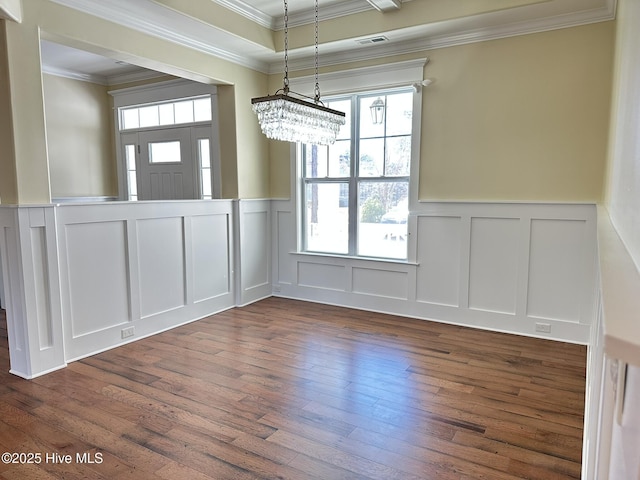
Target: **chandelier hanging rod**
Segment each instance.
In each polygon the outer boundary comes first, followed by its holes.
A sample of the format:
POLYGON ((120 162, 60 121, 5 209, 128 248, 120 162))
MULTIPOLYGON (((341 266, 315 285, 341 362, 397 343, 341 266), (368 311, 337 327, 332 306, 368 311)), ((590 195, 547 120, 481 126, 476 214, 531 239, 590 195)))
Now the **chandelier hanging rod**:
POLYGON ((288 1, 284 0, 284 71, 283 88, 279 90, 275 94, 251 99, 252 109, 257 115, 262 131, 268 138, 285 141, 298 142, 320 145, 326 145, 334 143, 341 126, 345 124, 346 118, 345 113, 326 107, 320 100, 320 94, 318 68, 318 0, 315 1, 315 85, 314 98, 289 91, 288 64, 288 1), (290 94, 294 94, 301 98, 294 97, 290 94))

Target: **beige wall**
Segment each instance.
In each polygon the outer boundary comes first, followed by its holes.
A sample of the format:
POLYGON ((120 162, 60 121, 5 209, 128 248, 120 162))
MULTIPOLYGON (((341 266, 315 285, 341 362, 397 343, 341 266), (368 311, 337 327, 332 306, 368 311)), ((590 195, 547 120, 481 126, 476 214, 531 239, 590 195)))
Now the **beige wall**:
MULTIPOLYGON (((250 97, 262 95, 266 89, 267 75, 210 56, 61 6, 47 0, 31 0, 24 3, 23 23, 7 25, 7 51, 16 156, 16 187, 19 203, 45 203, 50 201, 46 135, 44 124, 43 97, 39 53, 39 33, 49 39, 98 53, 102 53, 161 72, 200 81, 234 86, 235 94, 224 104, 233 104, 234 112, 230 115, 220 112, 221 121, 228 122, 235 118, 235 124, 225 126, 235 134, 221 137, 223 172, 236 172, 222 179, 224 192, 236 192, 244 198, 268 197, 269 193, 268 151, 265 141, 257 128, 255 116, 251 110, 250 97), (237 140, 237 145, 227 145, 237 140)), ((2 168, 0 177, 8 171, 2 168)))
MULTIPOLYGON (((14 157, 6 160, 2 166, 14 169, 14 184, 7 188, 15 192, 15 197, 9 201, 13 203, 48 203, 50 199, 50 190, 44 117, 43 94, 41 75, 40 48, 38 26, 27 21, 27 15, 24 11, 23 23, 6 22, 6 42, 8 85, 10 108, 11 135, 14 148, 14 157)), ((0 176, 4 176, 8 170, 0 170, 0 176)), ((33 6, 35 2, 29 2, 25 5, 33 6)))
MULTIPOLYGON (((423 95, 423 123, 419 198, 428 200, 568 201, 595 202, 602 199, 602 178, 605 165, 612 64, 613 21, 591 25, 416 53, 412 57, 430 56, 424 76, 437 80, 423 95)), ((281 74, 268 78, 264 74, 77 12, 46 0, 32 0, 24 4, 24 23, 7 25, 7 57, 11 95, 16 163, 14 188, 21 203, 49 202, 49 173, 39 63, 39 28, 47 38, 102 53, 166 73, 224 85, 220 98, 222 180, 225 198, 289 197, 290 193, 289 145, 279 142, 268 142, 260 132, 249 99, 272 92, 270 85, 281 85, 281 74)), ((55 189, 78 191, 77 185, 64 185, 56 170, 55 189)), ((11 169, 0 165, 0 176, 12 175, 11 169)), ((384 59, 386 63, 408 58, 402 57, 384 59)), ((110 189, 110 180, 100 188, 110 189)))
POLYGON ((11 110, 8 67, 5 20, 0 20, 0 203, 16 203, 18 198, 15 165, 13 159, 15 155, 13 139, 12 111, 11 110))
MULTIPOLYGON (((266 88, 266 76, 263 78, 255 77, 252 82, 246 82, 235 84, 236 113, 238 160, 238 194, 240 198, 270 198, 269 171, 269 142, 260 129, 256 115, 252 112, 251 98, 264 95, 266 88), (247 139, 255 139, 248 143, 247 139)), ((227 121, 221 113, 220 123, 227 121)))
MULTIPOLYGON (((614 28, 614 21, 584 26, 422 52, 384 60, 390 62, 428 56, 430 60, 425 69, 425 77, 435 79, 434 83, 423 91, 422 134, 419 199, 426 200, 537 201, 596 202, 602 198, 602 180, 606 158, 614 28)), ((271 184, 273 197, 289 197, 288 147, 274 143, 271 147, 271 184)), ((281 75, 272 75, 272 87, 281 84, 281 75)), ((362 63, 344 68, 366 65, 362 63)))
POLYGON ((52 197, 95 196, 117 196, 117 174, 113 138, 113 114, 110 107, 110 99, 105 86, 44 74, 45 111, 52 197))
POLYGON ((612 105, 610 145, 608 171, 605 202, 614 225, 638 268, 640 268, 640 144, 639 140, 640 130, 640 45, 637 39, 637 27, 640 23, 640 3, 636 0, 618 0, 617 17, 616 53, 613 100, 612 105))
POLYGON ((220 138, 225 140, 220 142, 221 169, 222 182, 221 189, 223 198, 239 198, 238 185, 238 167, 236 163, 229 161, 229 159, 237 158, 238 154, 238 150, 236 110, 236 99, 235 88, 232 86, 218 86, 219 114, 219 132, 220 138))
POLYGON ((423 125, 419 198, 424 199, 598 202, 602 195, 602 179, 606 158, 613 44, 613 21, 591 25, 431 51, 425 75, 437 81, 424 92, 423 125))

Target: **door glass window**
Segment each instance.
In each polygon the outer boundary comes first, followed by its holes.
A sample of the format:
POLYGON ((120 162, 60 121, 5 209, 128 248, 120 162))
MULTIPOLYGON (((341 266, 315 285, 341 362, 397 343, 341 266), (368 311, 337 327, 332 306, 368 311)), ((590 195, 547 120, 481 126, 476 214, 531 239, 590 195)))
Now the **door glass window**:
POLYGON ((175 115, 175 123, 178 124, 186 123, 190 123, 194 122, 193 101, 189 99, 189 101, 176 102, 174 105, 175 115))
POLYGON ((202 122, 210 122, 212 119, 211 98, 210 94, 205 96, 170 102, 160 103, 149 105, 143 105, 120 108, 120 131, 144 128, 202 122))
POLYGON ((202 199, 212 199, 212 187, 211 168, 209 138, 198 139, 198 145, 197 149, 201 167, 201 185, 202 199))
POLYGON ((131 129, 135 129, 139 128, 139 121, 138 108, 132 109, 121 110, 121 129, 124 130, 131 129))
POLYGON ((172 141, 168 142, 157 142, 149 143, 149 163, 153 164, 164 163, 181 163, 180 141, 172 141))
POLYGON ((136 145, 131 144, 127 144, 125 147, 125 161, 127 170, 128 184, 128 194, 129 200, 135 201, 138 200, 137 183, 136 160, 135 155, 136 145))
POLYGON ((194 115, 194 121, 197 122, 211 121, 212 119, 211 100, 209 96, 205 98, 196 99, 193 101, 194 115))
POLYGON ((159 121, 158 106, 156 105, 151 106, 143 107, 139 109, 139 118, 140 128, 153 127, 159 125, 159 121))
POLYGON ((175 123, 174 114, 174 107, 172 103, 168 104, 162 104, 158 106, 159 112, 159 124, 162 126, 168 125, 172 125, 175 123))

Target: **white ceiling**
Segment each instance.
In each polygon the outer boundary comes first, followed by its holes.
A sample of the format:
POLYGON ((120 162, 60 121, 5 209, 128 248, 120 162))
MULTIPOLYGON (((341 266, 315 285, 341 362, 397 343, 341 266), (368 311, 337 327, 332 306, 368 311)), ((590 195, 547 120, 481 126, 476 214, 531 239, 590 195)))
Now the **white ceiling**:
MULTIPOLYGON (((357 23, 360 14, 370 20, 375 4, 391 5, 391 13, 378 12, 380 25, 384 27, 386 18, 393 19, 388 30, 380 31, 387 41, 379 43, 361 42, 372 36, 360 37, 348 31, 338 40, 320 44, 321 65, 342 63, 426 50, 440 47, 590 23, 612 19, 615 14, 615 0, 521 0, 515 8, 500 9, 501 0, 483 0, 482 4, 496 3, 496 10, 487 9, 483 14, 453 16, 447 20, 415 25, 409 19, 398 27, 397 19, 402 13, 402 6, 411 0, 394 0, 349 0, 345 1, 319 0, 320 21, 348 15, 357 23), (401 6, 396 11, 394 3, 401 6)), ((50 0, 57 3, 163 38, 260 71, 274 73, 282 70, 282 54, 225 29, 224 22, 206 22, 164 5, 162 0, 50 0)), ((49 39, 42 41, 43 71, 106 84, 121 83, 151 76, 154 72, 111 58, 109 52, 88 52, 62 45, 49 39)), ((282 29, 283 0, 209 0, 272 30, 282 29)), ((289 27, 312 23, 314 18, 314 0, 289 0, 289 27)), ((289 50, 289 70, 307 68, 313 65, 313 44, 289 50)), ((434 0, 413 0, 415 7, 428 9, 434 0)), ((447 0, 447 2, 459 2, 460 6, 469 5, 470 0, 447 0)))

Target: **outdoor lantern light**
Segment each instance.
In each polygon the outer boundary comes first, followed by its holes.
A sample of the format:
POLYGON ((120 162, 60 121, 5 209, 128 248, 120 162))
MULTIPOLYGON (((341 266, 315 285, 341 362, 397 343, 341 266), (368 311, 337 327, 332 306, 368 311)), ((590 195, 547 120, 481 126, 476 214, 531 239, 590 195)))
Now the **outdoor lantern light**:
POLYGON ((370 105, 371 119, 373 124, 381 124, 384 122, 385 108, 385 102, 379 97, 370 105))

